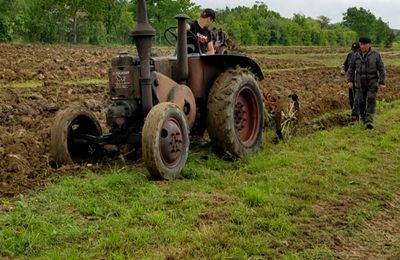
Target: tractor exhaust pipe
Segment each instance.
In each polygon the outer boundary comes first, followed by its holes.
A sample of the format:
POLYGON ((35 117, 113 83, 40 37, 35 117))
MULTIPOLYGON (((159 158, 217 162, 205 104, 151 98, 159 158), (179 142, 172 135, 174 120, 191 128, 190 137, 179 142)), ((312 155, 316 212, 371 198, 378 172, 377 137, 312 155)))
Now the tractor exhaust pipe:
POLYGON ((179 14, 174 17, 174 18, 178 20, 178 31, 177 54, 177 63, 175 68, 174 69, 174 79, 178 82, 186 81, 188 77, 188 73, 187 44, 187 34, 186 21, 190 17, 184 14, 179 14))
POLYGON ((133 31, 132 30, 132 35, 134 39, 140 61, 141 66, 140 77, 140 81, 142 100, 143 115, 146 116, 152 107, 153 105, 152 91, 152 87, 150 73, 150 58, 152 43, 152 39, 155 35, 155 31, 153 27, 149 24, 148 20, 147 11, 146 5, 144 0, 138 0, 136 12, 137 12, 137 21, 133 31))

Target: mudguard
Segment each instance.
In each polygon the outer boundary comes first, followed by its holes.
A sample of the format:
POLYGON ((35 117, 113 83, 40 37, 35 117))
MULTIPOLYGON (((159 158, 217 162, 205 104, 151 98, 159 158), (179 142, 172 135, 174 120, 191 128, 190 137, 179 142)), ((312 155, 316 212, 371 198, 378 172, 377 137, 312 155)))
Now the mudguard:
POLYGON ((204 55, 200 56, 202 60, 215 66, 227 68, 233 68, 237 66, 238 65, 243 68, 248 68, 257 78, 260 81, 264 79, 264 76, 262 71, 260 67, 254 60, 249 57, 242 55, 234 55, 230 54, 226 55, 227 54, 223 55, 215 54, 217 55, 204 55))

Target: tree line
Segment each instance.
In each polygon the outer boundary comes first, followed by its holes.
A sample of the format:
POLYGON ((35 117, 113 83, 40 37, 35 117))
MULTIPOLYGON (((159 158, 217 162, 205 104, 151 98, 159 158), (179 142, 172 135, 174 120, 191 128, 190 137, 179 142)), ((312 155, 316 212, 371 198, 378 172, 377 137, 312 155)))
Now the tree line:
MULTIPOLYGON (((51 43, 126 44, 132 41, 130 34, 134 24, 136 13, 136 1, 120 0, 0 0, 0 42, 28 42, 51 43)), ((362 35, 369 35, 375 44, 390 46, 396 37, 394 30, 390 29, 389 25, 364 8, 351 7, 344 13, 342 22, 333 25, 325 15, 314 19, 295 13, 291 19, 282 17, 279 13, 269 10, 268 6, 260 1, 251 7, 240 7, 217 10, 217 22, 215 26, 223 29, 233 39, 239 44, 246 45, 348 45, 362 35)), ((200 12, 201 8, 190 0, 146 0, 150 22, 157 32, 155 39, 157 44, 166 44, 162 34, 166 28, 176 25, 175 14, 184 13, 195 19, 200 12)))

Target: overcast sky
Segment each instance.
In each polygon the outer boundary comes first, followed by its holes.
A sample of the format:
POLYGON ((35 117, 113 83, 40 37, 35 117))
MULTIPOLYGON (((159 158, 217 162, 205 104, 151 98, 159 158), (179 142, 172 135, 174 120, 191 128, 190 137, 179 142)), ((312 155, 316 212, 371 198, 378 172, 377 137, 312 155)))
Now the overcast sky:
MULTIPOLYGON (((259 0, 268 6, 270 10, 278 12, 283 17, 291 18, 294 13, 300 13, 313 18, 323 15, 331 19, 331 22, 337 22, 342 21, 343 13, 350 7, 362 7, 372 12, 377 18, 381 17, 383 21, 389 23, 389 26, 394 29, 400 29, 400 0, 285 0, 259 0)), ((245 6, 252 7, 256 2, 256 0, 193 0, 196 4, 200 5, 204 8, 223 9, 227 6, 231 8, 238 6, 245 6)))

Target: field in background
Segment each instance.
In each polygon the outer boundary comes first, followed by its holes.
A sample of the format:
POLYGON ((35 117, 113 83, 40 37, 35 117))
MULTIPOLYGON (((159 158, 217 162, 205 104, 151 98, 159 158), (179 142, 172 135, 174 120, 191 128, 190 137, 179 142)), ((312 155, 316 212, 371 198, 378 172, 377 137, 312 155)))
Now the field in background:
MULTIPOLYGON (((276 145, 271 144, 272 134, 266 134, 263 151, 243 160, 228 162, 214 155, 208 143, 191 148, 188 164, 184 170, 182 179, 172 182, 153 182, 140 162, 117 162, 111 165, 71 166, 54 169, 48 166, 49 132, 55 113, 74 103, 82 104, 95 113, 104 126, 109 101, 107 85, 107 72, 111 58, 124 48, 134 53, 133 48, 47 45, 13 45, 1 44, 0 52, 0 256, 99 258, 103 257, 176 258, 225 258, 231 256, 239 258, 255 258, 283 257, 292 258, 357 257, 398 258, 400 254, 399 227, 399 150, 400 104, 381 102, 375 131, 366 131, 360 124, 313 133, 276 145)), ((294 92, 300 96, 302 126, 317 130, 340 124, 344 111, 348 111, 347 88, 344 76, 340 75, 340 67, 348 48, 304 47, 252 47, 243 50, 258 61, 265 74, 265 80, 260 83, 264 91, 275 90, 285 96, 294 92), (326 117, 334 119, 325 121, 319 119, 326 117)), ((380 100, 393 101, 400 98, 399 84, 400 80, 399 49, 381 49, 387 69, 387 90, 379 95, 380 100)), ((154 51, 160 55, 170 53, 171 49, 161 48, 154 51)))

